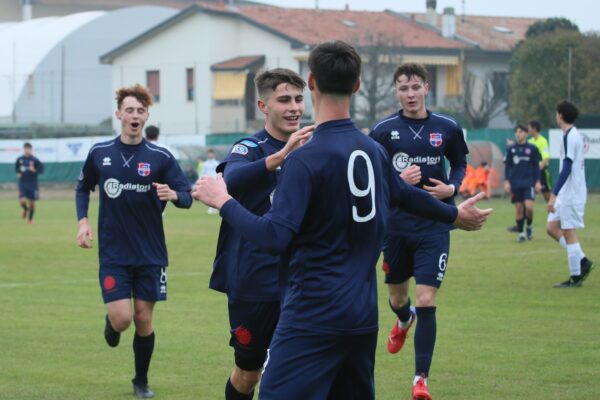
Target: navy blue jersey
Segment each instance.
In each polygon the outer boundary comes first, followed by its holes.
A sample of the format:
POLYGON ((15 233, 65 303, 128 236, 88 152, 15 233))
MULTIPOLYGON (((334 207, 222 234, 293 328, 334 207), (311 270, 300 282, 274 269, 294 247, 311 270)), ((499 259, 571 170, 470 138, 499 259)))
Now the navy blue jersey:
MULTIPOLYGON (((460 186, 464 177, 466 169, 466 156, 468 152, 462 129, 458 123, 449 117, 429 112, 425 119, 413 119, 402 116, 401 110, 375 125, 369 136, 381 144, 387 151, 396 173, 400 173, 411 164, 419 165, 423 177, 417 186, 433 185, 428 178, 437 179, 447 184, 453 184, 455 188, 455 193, 460 186), (445 167, 445 158, 448 159, 451 169, 448 178, 445 167)), ((400 209, 394 209, 391 214, 388 233, 398 235, 434 233, 446 232, 452 229, 451 225, 419 217, 400 209)), ((441 200, 449 204, 454 204, 454 196, 441 200)))
POLYGON ((180 167, 170 152, 143 139, 141 143, 136 145, 125 145, 118 137, 112 140, 96 144, 90 150, 81 172, 76 190, 77 220, 87 216, 90 192, 98 185, 100 189, 99 198, 100 202, 98 224, 99 246, 99 257, 101 265, 141 266, 145 265, 164 266, 168 265, 168 260, 163 228, 162 213, 167 203, 160 200, 151 183, 168 184, 171 189, 177 192, 178 200, 175 205, 181 208, 190 208, 192 201, 189 185, 180 167))
POLYGON ((18 180, 19 186, 25 186, 37 189, 38 185, 38 175, 44 173, 44 168, 43 164, 39 159, 34 156, 27 156, 23 155, 23 156, 18 157, 15 163, 15 172, 22 174, 18 180), (33 172, 29 169, 31 165, 37 171, 33 172))
POLYGON ((404 207, 423 216, 450 223, 456 219, 457 209, 435 199, 427 193, 404 183, 393 170, 383 147, 360 132, 349 118, 320 124, 306 144, 289 155, 284 163, 271 209, 262 218, 250 213, 234 199, 227 201, 220 210, 221 216, 260 248, 284 255, 287 284, 285 288, 278 328, 289 328, 332 334, 359 334, 377 331, 377 296, 375 267, 381 251, 390 204, 404 207))
POLYGON ((335 334, 360 334, 378 330, 376 265, 381 250, 385 225, 389 214, 389 184, 385 177, 390 168, 382 148, 359 131, 350 119, 321 123, 313 133, 311 140, 288 156, 283 167, 280 184, 274 197, 273 207, 267 215, 274 222, 284 226, 296 233, 289 247, 288 282, 278 326, 335 334))
POLYGON ((504 158, 505 168, 505 178, 509 180, 512 189, 523 188, 530 188, 534 186, 539 177, 539 163, 541 158, 538 150, 535 145, 527 142, 523 144, 516 143, 508 147, 504 158))
MULTIPOLYGON (((210 288, 227 293, 230 299, 253 301, 279 301, 277 264, 280 257, 260 249, 252 243, 244 239, 239 231, 235 230, 227 221, 223 220, 220 229, 215 260, 210 281, 210 288)), ((237 142, 223 162, 217 168, 217 172, 223 172, 229 193, 248 210, 257 215, 264 215, 271 208, 271 198, 276 186, 279 169, 272 171, 267 170, 265 162, 266 157, 277 152, 285 146, 285 142, 274 139, 265 129, 251 137, 237 142)))

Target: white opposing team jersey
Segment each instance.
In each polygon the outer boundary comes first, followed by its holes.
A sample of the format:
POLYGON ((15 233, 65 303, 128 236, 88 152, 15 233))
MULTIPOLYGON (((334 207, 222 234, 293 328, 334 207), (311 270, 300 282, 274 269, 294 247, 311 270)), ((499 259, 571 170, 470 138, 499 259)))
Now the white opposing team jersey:
POLYGON ((560 171, 563 167, 563 161, 567 157, 573 161, 572 170, 567 180, 557 195, 557 201, 564 205, 585 204, 587 199, 587 192, 585 175, 584 152, 584 143, 581 135, 574 125, 563 137, 561 148, 560 171))
POLYGON ((204 161, 202 172, 201 171, 201 176, 203 176, 207 175, 213 177, 215 177, 217 173, 216 170, 217 167, 220 163, 221 162, 215 159, 208 159, 204 161))

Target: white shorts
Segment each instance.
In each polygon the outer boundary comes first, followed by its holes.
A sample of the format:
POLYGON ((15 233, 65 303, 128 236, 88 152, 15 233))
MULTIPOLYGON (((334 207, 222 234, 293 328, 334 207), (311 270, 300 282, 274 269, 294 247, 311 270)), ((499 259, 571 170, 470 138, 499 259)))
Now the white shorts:
POLYGON ((547 221, 552 222, 559 221, 561 230, 584 228, 584 212, 585 204, 565 205, 558 203, 555 206, 555 212, 549 213, 547 221))

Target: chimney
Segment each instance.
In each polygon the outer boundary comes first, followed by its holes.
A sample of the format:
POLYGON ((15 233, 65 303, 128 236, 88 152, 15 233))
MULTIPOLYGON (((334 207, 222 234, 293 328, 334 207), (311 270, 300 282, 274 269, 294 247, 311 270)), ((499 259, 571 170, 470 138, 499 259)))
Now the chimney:
POLYGON ((230 10, 235 11, 237 10, 237 7, 235 3, 235 0, 227 0, 226 8, 230 10))
POLYGON ((349 5, 347 2, 345 5, 345 11, 349 11, 350 10, 349 5))
POLYGON ((446 38, 453 38, 456 32, 456 19, 453 7, 448 7, 444 9, 442 23, 442 36, 446 38))
POLYGON ((426 0, 426 20, 427 24, 428 24, 435 27, 437 24, 436 4, 436 0, 426 0))
POLYGON ((22 19, 23 21, 27 21, 32 19, 32 0, 21 0, 22 6, 22 19))

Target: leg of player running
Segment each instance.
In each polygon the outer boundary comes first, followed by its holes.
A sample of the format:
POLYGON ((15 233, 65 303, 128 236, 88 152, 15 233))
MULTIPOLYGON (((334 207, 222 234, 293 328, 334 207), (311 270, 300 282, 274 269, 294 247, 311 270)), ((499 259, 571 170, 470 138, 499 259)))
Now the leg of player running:
POLYGON ((524 227, 525 217, 525 206, 523 202, 519 202, 515 203, 515 218, 517 226, 517 229, 519 233, 519 237, 518 241, 522 243, 525 239, 525 236, 523 228, 524 227))
POLYGON ((35 201, 30 199, 28 201, 27 199, 28 205, 28 222, 31 223, 32 223, 33 217, 35 210, 35 201))
POLYGON ((135 362, 135 376, 132 381, 134 385, 134 392, 138 397, 147 398, 153 397, 154 393, 148 388, 148 372, 154 348, 155 337, 152 323, 153 311, 155 303, 139 299, 134 299, 134 322, 136 330, 133 341, 133 346, 135 362))
POLYGON ((415 376, 413 382, 413 398, 415 395, 415 388, 420 392, 416 398, 421 399, 426 399, 430 398, 426 385, 426 379, 428 376, 432 361, 436 338, 436 330, 437 326, 436 319, 436 302, 437 288, 426 285, 416 285, 416 306, 417 324, 415 330, 414 342, 415 352, 415 376))
POLYGON ((415 317, 410 308, 409 287, 409 280, 408 280, 400 284, 388 284, 389 296, 389 303, 392 310, 397 316, 398 318, 393 327, 388 338, 388 351, 391 353, 396 353, 403 347, 407 333, 414 321, 415 317))
POLYGON ((534 201, 532 200, 525 200, 524 204, 525 208, 526 231, 526 235, 528 240, 532 240, 533 236, 532 224, 534 211, 534 201))
POLYGON ((566 246, 567 244, 562 231, 560 227, 560 220, 555 220, 557 221, 548 221, 546 227, 546 231, 549 236, 555 240, 566 250, 566 246))
POLYGON ((23 210, 21 216, 22 219, 26 219, 28 215, 28 211, 29 211, 27 204, 27 199, 23 197, 20 197, 19 199, 19 203, 21 207, 23 210))
POLYGON ((260 379, 262 369, 251 371, 247 371, 243 370, 235 365, 226 387, 225 395, 226 400, 249 400, 253 398, 254 393, 254 389, 260 379))

